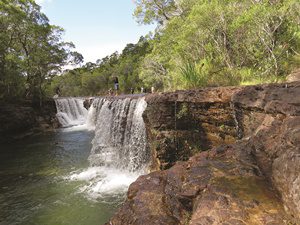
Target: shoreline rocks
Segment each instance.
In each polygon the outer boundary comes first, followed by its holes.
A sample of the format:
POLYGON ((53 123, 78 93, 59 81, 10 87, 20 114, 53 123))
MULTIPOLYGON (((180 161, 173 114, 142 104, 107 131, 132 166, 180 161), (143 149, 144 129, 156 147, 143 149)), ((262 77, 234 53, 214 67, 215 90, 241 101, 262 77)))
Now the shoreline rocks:
POLYGON ((41 132, 46 131, 52 130, 59 127, 59 124, 56 118, 56 108, 54 100, 51 99, 43 102, 43 108, 40 108, 29 103, 17 103, 13 104, 9 103, 1 103, 0 108, 0 125, 1 123, 0 132, 0 142, 8 142, 13 141, 17 139, 21 139, 32 134, 41 132))
POLYGON ((125 203, 111 220, 109 224, 117 225, 126 224, 163 224, 167 225, 180 224, 199 224, 203 225, 226 224, 285 224, 289 219, 285 212, 280 200, 258 169, 252 158, 240 151, 243 144, 229 145, 219 147, 207 152, 200 153, 194 156, 185 162, 178 162, 174 166, 167 170, 154 172, 148 175, 142 176, 130 186, 125 203))
POLYGON ((141 177, 130 186, 125 203, 113 217, 108 224, 204 224, 300 224, 300 82, 285 84, 277 84, 250 86, 244 87, 214 88, 150 95, 146 97, 148 105, 144 115, 152 157, 152 173, 141 177), (199 144, 207 143, 204 147, 199 144))

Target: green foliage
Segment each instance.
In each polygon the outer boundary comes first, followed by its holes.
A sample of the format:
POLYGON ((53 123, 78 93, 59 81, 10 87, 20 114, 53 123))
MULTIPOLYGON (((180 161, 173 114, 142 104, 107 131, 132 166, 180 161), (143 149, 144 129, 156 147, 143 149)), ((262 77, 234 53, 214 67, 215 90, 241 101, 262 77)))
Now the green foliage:
POLYGON ((170 20, 176 10, 176 4, 174 0, 154 0, 156 1, 150 0, 136 0, 135 2, 137 6, 135 10, 134 15, 139 23, 149 24, 155 22, 162 24, 167 20, 170 20))
MULTIPOLYGON (((176 1, 176 10, 172 9, 169 13, 173 15, 158 32, 152 41, 153 51, 146 56, 142 68, 141 79, 146 83, 154 82, 154 78, 160 82, 160 88, 165 90, 209 86, 248 84, 271 82, 279 82, 294 68, 299 67, 300 41, 299 37, 300 31, 300 2, 295 0, 283 1, 219 1, 189 0, 187 1, 176 1)), ((152 10, 152 18, 159 17, 158 12, 152 10)))
POLYGON ((33 97, 46 95, 53 95, 58 87, 64 96, 74 96, 107 94, 108 90, 113 88, 113 78, 118 77, 120 85, 120 92, 129 93, 132 88, 136 91, 143 87, 147 89, 153 87, 157 90, 169 90, 195 88, 209 86, 243 85, 282 81, 295 68, 300 67, 300 4, 298 0, 262 0, 258 1, 238 0, 166 0, 135 0, 136 8, 134 15, 139 23, 147 24, 152 23, 157 23, 158 27, 154 36, 141 37, 138 43, 127 45, 120 55, 116 52, 94 63, 89 62, 80 68, 68 71, 56 77, 64 63, 70 62, 79 63, 83 60, 81 54, 69 50, 74 47, 72 43, 65 43, 61 41, 62 29, 49 24, 47 17, 40 12, 40 8, 31 0, 1 0, 0 5, 0 28, 4 31, 0 33, 0 89, 2 98, 13 95, 19 96, 30 93, 33 97))
POLYGON ((0 3, 0 26, 1 30, 0 37, 0 86, 1 94, 0 98, 6 99, 26 97, 35 100, 42 100, 47 85, 47 80, 61 69, 62 66, 71 62, 77 63, 82 61, 82 56, 78 53, 70 51, 75 46, 71 43, 65 43, 61 41, 61 36, 63 32, 62 28, 49 24, 48 18, 40 11, 40 7, 32 0, 2 0, 0 3))
MULTIPOLYGON (((182 69, 181 67, 182 82, 185 88, 191 88, 202 87, 207 85, 207 77, 203 71, 202 72, 202 67, 198 68, 197 69, 197 65, 194 63, 186 63, 182 69)), ((204 67, 204 64, 203 65, 204 67)))
POLYGON ((113 89, 114 84, 113 79, 114 77, 118 77, 120 89, 121 93, 129 93, 132 88, 136 91, 143 86, 139 77, 140 71, 140 66, 146 54, 148 54, 151 50, 148 38, 141 37, 137 44, 128 44, 120 55, 116 52, 102 59, 97 60, 96 64, 88 62, 82 67, 67 72, 60 76, 54 77, 51 86, 53 96, 57 87, 60 88, 62 95, 67 96, 90 96, 107 94, 109 89, 113 89))
POLYGON ((120 55, 116 53, 101 60, 98 60, 97 64, 88 63, 83 67, 67 73, 60 77, 54 79, 53 88, 60 86, 64 95, 87 95, 106 94, 107 90, 113 87, 113 77, 118 76, 122 93, 128 93, 131 88, 138 89, 142 87, 149 89, 153 87, 157 90, 168 90, 194 88, 210 86, 246 85, 282 81, 291 70, 300 66, 300 4, 298 0, 253 1, 243 0, 213 0, 209 1, 203 0, 170 0, 166 1, 158 0, 137 0, 134 15, 140 24, 158 23, 158 28, 154 37, 141 38, 137 44, 128 44, 120 55))
POLYGON ((179 111, 177 112, 176 117, 178 119, 180 119, 187 116, 189 112, 188 105, 187 103, 183 103, 181 106, 179 111))

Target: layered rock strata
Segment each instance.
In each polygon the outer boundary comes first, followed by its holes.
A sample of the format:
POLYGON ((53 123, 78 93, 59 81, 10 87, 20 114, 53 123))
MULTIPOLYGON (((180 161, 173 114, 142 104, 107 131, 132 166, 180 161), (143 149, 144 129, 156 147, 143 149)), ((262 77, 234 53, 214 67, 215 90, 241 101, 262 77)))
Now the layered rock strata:
POLYGON ((226 144, 234 143, 239 135, 236 129, 236 120, 231 100, 231 96, 241 89, 233 87, 227 88, 212 88, 190 91, 178 91, 174 93, 168 93, 149 95, 145 98, 148 105, 144 117, 147 129, 149 143, 151 144, 151 151, 153 155, 151 170, 165 169, 170 168, 177 161, 182 160, 186 160, 190 157, 198 152, 205 151, 215 146, 226 144))
POLYGON ((146 98, 148 105, 144 115, 153 159, 152 170, 158 170, 140 178, 130 186, 126 202, 111 220, 110 224, 285 224, 300 224, 300 82, 285 84, 265 85, 236 88, 216 88, 151 95, 146 98), (185 160, 193 155, 187 162, 175 162, 185 160))
POLYGON ((57 128, 59 124, 56 118, 56 109, 55 102, 51 99, 43 102, 43 107, 41 108, 32 104, 31 102, 27 103, 26 102, 10 104, 6 103, 1 103, 0 106, 0 142, 9 142, 37 132, 57 128))

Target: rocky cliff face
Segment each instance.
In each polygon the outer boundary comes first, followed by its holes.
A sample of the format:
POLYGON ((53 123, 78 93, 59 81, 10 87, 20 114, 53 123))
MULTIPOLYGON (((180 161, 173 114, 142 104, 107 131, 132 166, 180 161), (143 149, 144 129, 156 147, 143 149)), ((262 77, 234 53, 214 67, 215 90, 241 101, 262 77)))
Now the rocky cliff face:
POLYGON ((286 84, 253 86, 238 88, 216 88, 151 95, 146 97, 148 105, 144 115, 153 159, 152 169, 157 171, 141 177, 130 186, 126 201, 119 211, 111 220, 111 224, 295 224, 300 223, 300 94, 300 82, 286 84))
POLYGON ((165 169, 169 168, 176 162, 180 160, 186 160, 190 157, 198 152, 205 151, 215 146, 225 144, 234 143, 239 135, 236 128, 235 114, 231 102, 231 96, 240 89, 237 88, 214 88, 210 89, 204 89, 192 91, 180 91, 173 93, 156 94, 147 96, 146 100, 148 104, 144 117, 145 122, 148 130, 148 138, 151 145, 151 151, 153 155, 152 166, 152 170, 165 169))
POLYGON ((232 100, 242 112, 240 123, 244 131, 247 138, 244 142, 246 143, 245 150, 249 152, 254 157, 257 164, 265 176, 273 185, 279 193, 283 201, 287 212, 297 219, 300 224, 300 82, 286 85, 274 85, 255 87, 247 87, 233 96, 232 100))
POLYGON ((1 103, 0 106, 0 142, 8 142, 25 136, 37 131, 42 131, 50 129, 57 128, 59 125, 55 115, 56 115, 56 111, 55 102, 52 100, 44 101, 43 108, 40 108, 29 103, 13 103, 15 104, 1 103))

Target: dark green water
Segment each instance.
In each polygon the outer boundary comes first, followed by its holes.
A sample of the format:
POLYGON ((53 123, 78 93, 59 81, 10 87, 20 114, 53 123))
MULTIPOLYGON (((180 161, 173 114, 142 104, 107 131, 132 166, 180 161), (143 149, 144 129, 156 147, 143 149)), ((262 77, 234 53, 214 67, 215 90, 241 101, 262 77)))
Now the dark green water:
POLYGON ((65 132, 61 131, 46 134, 25 139, 12 144, 2 145, 0 148, 0 225, 12 225, 16 224, 29 225, 93 225, 106 223, 116 210, 118 206, 123 200, 123 196, 107 196, 101 199, 94 199, 88 198, 84 192, 79 191, 82 186, 86 185, 85 181, 71 181, 66 178, 74 171, 82 170, 88 167, 88 157, 90 152, 93 133, 82 130, 65 132))

